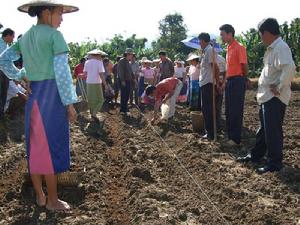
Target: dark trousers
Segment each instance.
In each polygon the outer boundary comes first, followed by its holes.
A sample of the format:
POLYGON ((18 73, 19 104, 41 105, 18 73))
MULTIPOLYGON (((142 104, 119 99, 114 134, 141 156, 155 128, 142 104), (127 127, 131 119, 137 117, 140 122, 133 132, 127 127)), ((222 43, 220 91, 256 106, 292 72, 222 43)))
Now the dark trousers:
POLYGON ((256 134, 256 142, 255 146, 251 151, 251 156, 254 160, 258 160, 265 156, 267 152, 268 165, 276 169, 281 169, 282 165, 282 161, 283 155, 282 151, 283 149, 283 131, 282 126, 285 113, 286 105, 277 98, 273 97, 272 99, 265 103, 261 105, 259 113, 260 123, 260 127, 256 134))
POLYGON ((221 119, 222 111, 223 97, 223 93, 217 93, 216 96, 216 118, 217 128, 220 129, 221 127, 221 119))
POLYGON ((124 87, 121 83, 120 85, 121 89, 121 105, 120 112, 122 112, 127 113, 128 111, 128 101, 130 96, 131 86, 131 81, 125 81, 125 85, 124 87))
POLYGON ((228 138, 232 140, 238 144, 241 142, 241 136, 243 121, 244 101, 245 97, 246 85, 246 81, 245 77, 239 76, 238 76, 227 79, 226 87, 225 88, 225 105, 226 125, 228 137, 228 138))
POLYGON ((4 109, 6 102, 7 98, 7 94, 9 86, 9 80, 6 76, 1 70, 0 72, 0 118, 1 120, 4 116, 4 109))
POLYGON ((135 105, 136 104, 138 104, 138 90, 136 86, 137 85, 131 84, 130 99, 130 103, 132 104, 134 100, 135 105))
POLYGON ((202 111, 204 119, 205 127, 207 134, 208 137, 212 139, 214 138, 213 119, 213 84, 209 83, 201 87, 200 90, 201 93, 202 111))

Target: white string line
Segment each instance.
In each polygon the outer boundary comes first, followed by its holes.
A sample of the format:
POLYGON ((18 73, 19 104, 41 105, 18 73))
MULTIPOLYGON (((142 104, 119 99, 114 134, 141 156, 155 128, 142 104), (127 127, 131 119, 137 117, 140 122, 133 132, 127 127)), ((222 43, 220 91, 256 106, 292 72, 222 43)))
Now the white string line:
POLYGON ((184 165, 180 159, 174 151, 170 148, 168 144, 161 136, 155 128, 151 124, 147 119, 145 115, 143 114, 138 105, 136 105, 136 107, 140 113, 144 118, 147 122, 148 124, 146 128, 148 127, 152 127, 151 128, 155 134, 159 135, 158 136, 165 145, 172 153, 180 165, 192 180, 198 188, 207 199, 209 203, 210 203, 221 219, 222 220, 223 220, 226 225, 230 225, 230 224, 224 217, 218 208, 209 197, 201 186, 196 180, 193 176, 184 165))

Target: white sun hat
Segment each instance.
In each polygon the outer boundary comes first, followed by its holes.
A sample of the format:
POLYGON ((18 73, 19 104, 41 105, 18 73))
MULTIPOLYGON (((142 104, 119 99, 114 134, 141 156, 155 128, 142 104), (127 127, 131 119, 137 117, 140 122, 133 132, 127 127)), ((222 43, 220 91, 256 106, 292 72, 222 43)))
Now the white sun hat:
POLYGON ((51 6, 55 7, 59 6, 63 7, 63 13, 70 13, 75 12, 79 10, 79 8, 70 4, 68 4, 66 0, 32 0, 27 3, 22 5, 18 7, 18 10, 22 12, 28 13, 30 7, 47 6, 51 6))

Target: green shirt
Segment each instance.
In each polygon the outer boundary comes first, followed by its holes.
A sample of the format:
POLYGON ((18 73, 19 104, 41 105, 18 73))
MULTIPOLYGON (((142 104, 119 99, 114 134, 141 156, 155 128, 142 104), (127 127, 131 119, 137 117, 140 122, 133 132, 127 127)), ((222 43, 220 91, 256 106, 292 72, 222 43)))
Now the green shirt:
POLYGON ((25 69, 27 78, 31 81, 39 81, 51 79, 55 79, 54 66, 53 64, 54 56, 59 54, 69 52, 68 46, 64 39, 63 35, 60 32, 48 25, 44 25, 40 24, 31 27, 13 47, 22 54, 25 69))

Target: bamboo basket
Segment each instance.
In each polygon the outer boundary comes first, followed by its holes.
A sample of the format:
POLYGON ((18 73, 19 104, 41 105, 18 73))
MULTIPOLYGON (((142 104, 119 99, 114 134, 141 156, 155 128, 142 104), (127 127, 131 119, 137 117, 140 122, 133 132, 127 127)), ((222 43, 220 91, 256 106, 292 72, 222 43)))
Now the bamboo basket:
POLYGON ((192 123, 192 127, 194 132, 200 132, 204 130, 204 120, 203 115, 201 111, 193 111, 189 114, 191 114, 192 123))
MULTIPOLYGON (((63 186, 77 186, 82 182, 82 178, 84 173, 84 171, 68 171, 63 173, 57 174, 57 184, 63 186)), ((25 159, 22 162, 22 171, 25 183, 31 184, 31 180, 30 176, 27 171, 27 163, 25 159)))

